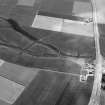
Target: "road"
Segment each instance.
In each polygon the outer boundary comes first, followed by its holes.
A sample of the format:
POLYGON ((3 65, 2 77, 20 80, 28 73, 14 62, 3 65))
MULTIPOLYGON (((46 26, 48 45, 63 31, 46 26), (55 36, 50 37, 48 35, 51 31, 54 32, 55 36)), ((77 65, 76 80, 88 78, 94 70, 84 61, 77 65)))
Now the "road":
POLYGON ((99 9, 101 9, 100 6, 102 5, 100 5, 103 0, 91 0, 93 8, 93 13, 94 27, 94 36, 95 40, 96 54, 96 70, 94 78, 93 90, 92 93, 89 104, 87 105, 100 105, 100 101, 101 91, 101 87, 102 73, 102 57, 100 49, 100 44, 99 40, 100 36, 98 28, 98 23, 100 22, 101 18, 102 18, 104 17, 100 17, 103 15, 99 16, 98 16, 101 10, 99 9))

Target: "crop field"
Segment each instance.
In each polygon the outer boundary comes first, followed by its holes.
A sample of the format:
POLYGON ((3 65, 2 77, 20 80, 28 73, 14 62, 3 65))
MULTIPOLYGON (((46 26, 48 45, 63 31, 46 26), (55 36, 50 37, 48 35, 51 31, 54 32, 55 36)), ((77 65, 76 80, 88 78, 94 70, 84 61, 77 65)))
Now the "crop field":
MULTIPOLYGON (((0 66, 0 105, 88 105, 89 100, 91 95, 93 84, 93 77, 88 78, 87 82, 83 83, 80 82, 80 72, 85 61, 86 60, 94 60, 96 56, 95 44, 93 34, 93 21, 87 22, 87 19, 92 19, 92 9, 91 5, 90 0, 0 0, 0 16, 11 20, 7 21, 4 19, 0 18, 0 60, 4 62, 0 66), (72 59, 73 56, 76 59, 72 59)), ((102 55, 105 56, 105 49, 104 45, 105 41, 104 30, 104 24, 99 23, 100 42, 101 50, 102 55)), ((104 100, 105 100, 103 96, 101 96, 101 105, 104 105, 104 100)), ((104 92, 101 93, 104 95, 104 92)))

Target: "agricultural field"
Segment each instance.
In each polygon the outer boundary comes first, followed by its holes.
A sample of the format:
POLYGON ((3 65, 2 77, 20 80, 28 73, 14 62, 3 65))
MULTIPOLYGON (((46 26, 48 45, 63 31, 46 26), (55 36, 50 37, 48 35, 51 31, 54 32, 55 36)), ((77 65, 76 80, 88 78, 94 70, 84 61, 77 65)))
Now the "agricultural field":
MULTIPOLYGON (((93 77, 89 77, 86 82, 80 82, 80 74, 82 69, 84 65, 87 61, 91 62, 95 61, 96 57, 96 52, 94 36, 92 3, 91 5, 90 0, 0 0, 0 105, 88 105, 92 91, 94 78, 93 77)), ((100 44, 101 53, 104 59, 105 54, 105 50, 104 45, 105 41, 104 30, 104 18, 103 21, 98 22, 98 27, 100 36, 99 40, 100 44)), ((101 100, 101 105, 104 105, 104 93, 102 89, 101 100)), ((100 3, 101 6, 104 3, 100 3)))

